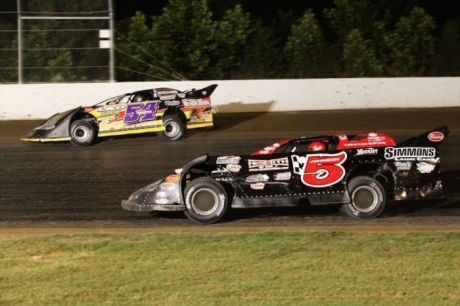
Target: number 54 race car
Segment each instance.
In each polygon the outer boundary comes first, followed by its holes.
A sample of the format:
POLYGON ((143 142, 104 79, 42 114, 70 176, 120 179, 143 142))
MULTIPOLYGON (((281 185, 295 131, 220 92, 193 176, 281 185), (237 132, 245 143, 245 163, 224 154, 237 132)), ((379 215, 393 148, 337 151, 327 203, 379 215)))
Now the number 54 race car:
POLYGON ((224 214, 229 206, 233 208, 252 208, 256 207, 312 205, 339 205, 345 214, 356 219, 370 219, 379 216, 390 199, 395 201, 444 198, 440 173, 440 159, 438 147, 449 133, 448 126, 442 126, 397 144, 392 137, 382 133, 369 133, 292 138, 274 143, 249 155, 204 156, 198 157, 170 175, 134 192, 127 200, 123 200, 121 205, 124 210, 137 211, 184 211, 188 218, 198 223, 207 224, 217 222, 224 214))
POLYGON ((178 140, 182 138, 186 129, 190 129, 213 126, 213 113, 210 96, 218 85, 214 84, 198 90, 181 91, 170 88, 158 88, 138 91, 117 96, 106 100, 92 106, 80 107, 53 115, 39 126, 28 133, 20 140, 32 142, 49 142, 68 141, 79 146, 88 146, 98 137, 102 137, 153 132, 159 132, 158 135, 163 139, 171 141, 178 140))

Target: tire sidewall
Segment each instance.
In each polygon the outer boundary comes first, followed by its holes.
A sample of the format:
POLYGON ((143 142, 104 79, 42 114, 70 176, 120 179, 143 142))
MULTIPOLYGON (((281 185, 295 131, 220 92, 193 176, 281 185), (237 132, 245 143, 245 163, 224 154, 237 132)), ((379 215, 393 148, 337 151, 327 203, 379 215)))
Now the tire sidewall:
POLYGON ((221 219, 225 213, 227 209, 228 204, 228 200, 226 192, 222 185, 210 178, 198 178, 189 183, 184 192, 185 200, 185 204, 187 208, 185 214, 188 218, 197 223, 202 224, 209 224, 214 223, 221 219), (194 209, 194 206, 192 202, 193 197, 199 192, 203 191, 207 191, 212 193, 216 195, 217 199, 212 213, 205 215, 194 209))
POLYGON ((348 189, 351 199, 351 203, 342 205, 342 210, 350 217, 356 219, 370 219, 378 217, 381 214, 385 207, 386 201, 386 196, 385 191, 382 185, 376 180, 370 177, 364 176, 354 177, 348 184, 348 189), (376 193, 377 199, 375 206, 369 211, 363 211, 358 208, 354 203, 353 194, 355 190, 363 186, 371 190, 376 193))
POLYGON ((93 143, 94 140, 96 136, 96 132, 94 126, 89 122, 85 120, 77 120, 77 121, 72 122, 70 131, 71 143, 78 146, 88 146, 93 143), (79 138, 75 134, 78 129, 82 129, 86 133, 88 133, 88 136, 83 140, 77 139, 79 138))

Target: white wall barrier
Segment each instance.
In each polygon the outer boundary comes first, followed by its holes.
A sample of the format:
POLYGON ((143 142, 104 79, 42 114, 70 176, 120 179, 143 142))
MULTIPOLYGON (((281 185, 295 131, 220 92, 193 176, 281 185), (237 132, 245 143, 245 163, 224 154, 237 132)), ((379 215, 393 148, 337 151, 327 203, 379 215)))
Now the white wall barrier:
POLYGON ((44 119, 55 113, 80 106, 93 105, 110 97, 125 93, 149 88, 168 87, 183 90, 194 88, 199 89, 215 83, 219 85, 212 96, 212 102, 219 112, 277 112, 288 111, 384 108, 419 108, 460 107, 460 77, 444 77, 442 78, 367 78, 345 79, 291 79, 269 80, 205 81, 138 82, 104 83, 88 83, 16 84, 0 85, 0 120, 31 119, 44 119))

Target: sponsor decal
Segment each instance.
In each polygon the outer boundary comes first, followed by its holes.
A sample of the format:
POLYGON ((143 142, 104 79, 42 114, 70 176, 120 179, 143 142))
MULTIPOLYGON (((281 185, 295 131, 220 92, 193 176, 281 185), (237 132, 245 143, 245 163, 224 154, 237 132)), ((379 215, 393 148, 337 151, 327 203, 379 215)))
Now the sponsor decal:
POLYGON ((267 160, 248 160, 248 163, 249 171, 268 171, 285 170, 289 169, 289 161, 287 157, 283 158, 267 160))
POLYGON ((160 100, 172 100, 177 96, 174 94, 170 95, 159 95, 160 100))
POLYGON ((125 105, 107 105, 105 106, 101 106, 97 108, 98 113, 99 112, 102 112, 117 111, 125 109, 125 105))
POLYGON ((164 102, 166 106, 176 106, 180 105, 180 101, 174 100, 168 100, 170 101, 166 101, 164 102))
POLYGON ((157 198, 155 201, 156 205, 157 204, 163 205, 168 204, 169 200, 166 198, 157 198))
POLYGON ((164 198, 168 197, 168 193, 164 191, 159 191, 154 195, 158 198, 164 198))
POLYGON ((202 106, 210 106, 211 104, 211 103, 209 99, 186 99, 182 100, 182 104, 183 103, 185 107, 202 106))
POLYGON ((220 156, 222 157, 218 157, 216 163, 219 164, 238 164, 241 158, 240 156, 220 156))
POLYGON ((179 92, 175 90, 162 90, 164 91, 160 91, 156 92, 159 94, 157 95, 164 95, 173 94, 177 95, 176 94, 179 92))
POLYGON ((179 181, 180 177, 180 176, 176 174, 171 174, 173 175, 170 175, 167 177, 165 179, 166 182, 175 182, 179 181))
POLYGON ((264 189, 265 185, 264 183, 255 183, 250 185, 251 189, 257 190, 261 190, 264 189))
POLYGON ((406 160, 406 161, 423 160, 428 160, 434 158, 436 155, 436 149, 432 147, 404 147, 400 148, 390 147, 386 147, 385 150, 385 155, 384 155, 387 160, 391 160, 393 159, 397 161, 401 161, 406 160))
POLYGON ((226 164, 226 169, 227 169, 232 172, 239 172, 241 169, 241 165, 229 164, 227 166, 226 164))
POLYGON ((269 176, 265 174, 258 174, 254 175, 251 175, 246 178, 246 182, 265 182, 269 180, 269 176))
POLYGON ((171 190, 175 189, 176 186, 177 185, 172 182, 165 182, 159 185, 160 189, 167 190, 171 190))
POLYGON ((444 138, 444 134, 442 132, 434 131, 436 132, 432 132, 428 135, 428 139, 433 142, 439 142, 443 140, 444 138))
POLYGON ((291 172, 284 172, 282 173, 277 173, 274 178, 274 180, 290 180, 291 178, 291 172))
POLYGON ((435 164, 428 163, 424 162, 419 162, 421 163, 417 163, 417 170, 421 173, 431 173, 434 169, 435 168, 435 164))
POLYGON ((435 185, 435 189, 442 189, 442 181, 440 180, 438 180, 435 185))
POLYGON ((280 147, 279 143, 275 143, 270 146, 268 146, 263 149, 259 151, 259 154, 269 154, 273 153, 276 149, 280 147))
POLYGON ((213 172, 211 173, 217 173, 215 174, 222 173, 228 173, 228 170, 225 168, 220 168, 216 170, 211 171, 213 172))
MULTIPOLYGON (((115 117, 119 115, 124 115, 124 112, 116 111, 109 111, 105 112, 102 112, 100 115, 101 118, 110 117, 115 117)), ((110 124, 110 120, 116 121, 122 118, 108 118, 110 124)))
POLYGON ((408 161, 404 161, 400 162, 394 162, 395 168, 396 166, 397 171, 408 170, 410 170, 412 166, 412 162, 408 161))
POLYGON ((374 148, 368 148, 366 149, 357 149, 357 151, 356 156, 369 155, 377 155, 378 153, 378 149, 374 148))
POLYGON ((231 182, 235 181, 234 180, 233 177, 226 176, 224 177, 219 177, 215 178, 216 181, 231 182))
POLYGON ((157 92, 158 96, 161 100, 174 100, 176 97, 178 93, 178 91, 172 90, 168 91, 165 91, 157 92))
POLYGON ((385 137, 381 136, 377 136, 379 135, 376 133, 368 133, 368 138, 369 142, 383 142, 385 141, 385 137))
POLYGON ((371 141, 364 142, 360 142, 344 143, 345 147, 365 147, 382 145, 386 145, 386 144, 385 140, 380 141, 376 141, 370 140, 371 141))
POLYGON ((273 153, 276 149, 278 147, 274 146, 268 146, 270 147, 266 147, 259 151, 259 154, 269 154, 273 153))
POLYGON ((347 155, 344 151, 336 154, 313 154, 305 156, 292 155, 293 168, 293 172, 301 176, 302 183, 308 186, 315 187, 325 187, 336 184, 342 180, 345 175, 345 170, 342 165, 347 160, 347 155))

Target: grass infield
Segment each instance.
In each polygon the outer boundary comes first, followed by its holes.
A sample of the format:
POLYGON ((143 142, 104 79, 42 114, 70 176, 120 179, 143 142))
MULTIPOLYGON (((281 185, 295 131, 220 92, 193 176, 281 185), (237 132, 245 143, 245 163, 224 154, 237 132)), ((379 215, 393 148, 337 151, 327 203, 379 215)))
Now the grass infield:
POLYGON ((205 234, 185 233, 124 234, 64 234, 0 241, 0 305, 258 305, 460 305, 460 233, 368 233, 291 231, 287 232, 269 231, 260 233, 205 234))

